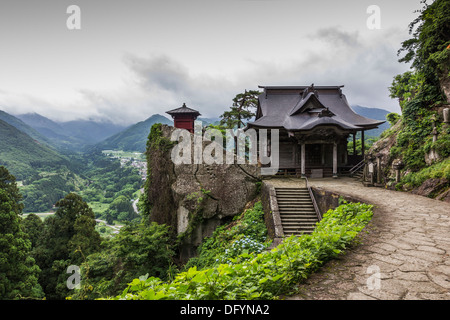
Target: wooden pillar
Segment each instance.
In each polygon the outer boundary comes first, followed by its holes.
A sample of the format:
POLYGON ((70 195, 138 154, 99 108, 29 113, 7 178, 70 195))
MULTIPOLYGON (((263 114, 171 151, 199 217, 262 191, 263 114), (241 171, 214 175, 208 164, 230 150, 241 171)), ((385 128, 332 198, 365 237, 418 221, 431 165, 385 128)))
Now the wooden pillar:
POLYGON ((356 150, 356 133, 357 132, 353 133, 353 155, 357 155, 356 150))
POLYGON ((333 178, 337 178, 337 168, 338 164, 337 153, 337 145, 336 141, 333 145, 333 178))
POLYGON ((305 143, 302 143, 301 146, 301 174, 304 178, 306 170, 305 169, 306 160, 305 155, 305 143))
POLYGON ((365 143, 364 130, 362 130, 361 133, 361 152, 364 160, 365 156, 365 143))
POLYGON ((325 144, 321 144, 321 165, 324 166, 325 164, 325 144))

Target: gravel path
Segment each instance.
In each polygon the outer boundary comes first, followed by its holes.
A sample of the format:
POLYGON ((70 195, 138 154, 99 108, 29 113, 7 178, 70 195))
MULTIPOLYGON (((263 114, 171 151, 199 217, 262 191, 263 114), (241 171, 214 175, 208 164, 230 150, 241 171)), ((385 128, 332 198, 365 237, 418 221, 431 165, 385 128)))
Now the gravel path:
POLYGON ((304 283, 299 286, 300 293, 286 299, 313 299, 354 300, 371 299, 394 300, 450 300, 450 204, 421 196, 378 188, 363 187, 361 183, 349 178, 325 179, 309 180, 312 186, 355 197, 375 206, 373 219, 361 234, 360 243, 348 249, 346 254, 326 264, 321 270, 314 274, 304 283))

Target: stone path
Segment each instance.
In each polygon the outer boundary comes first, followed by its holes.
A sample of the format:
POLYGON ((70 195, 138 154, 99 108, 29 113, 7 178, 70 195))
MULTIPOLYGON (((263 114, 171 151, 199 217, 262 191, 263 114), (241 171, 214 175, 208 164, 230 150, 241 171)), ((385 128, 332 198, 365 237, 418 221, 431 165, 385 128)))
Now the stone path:
POLYGON ((339 259, 331 261, 299 286, 300 293, 286 299, 307 299, 360 300, 365 299, 404 300, 450 300, 450 204, 416 195, 379 188, 368 188, 351 178, 341 178, 339 179, 322 179, 310 180, 310 185, 360 199, 375 206, 373 219, 360 236, 360 243, 350 248, 339 259))

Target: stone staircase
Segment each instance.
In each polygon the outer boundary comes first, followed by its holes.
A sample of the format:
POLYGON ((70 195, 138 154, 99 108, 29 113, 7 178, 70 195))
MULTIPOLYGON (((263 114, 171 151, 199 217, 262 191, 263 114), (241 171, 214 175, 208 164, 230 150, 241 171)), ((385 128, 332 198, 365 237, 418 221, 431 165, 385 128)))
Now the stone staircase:
POLYGON ((285 236, 307 234, 312 233, 318 220, 318 218, 314 209, 314 206, 307 188, 298 188, 276 187, 275 189, 278 206, 283 232, 285 236))
POLYGON ((353 173, 352 177, 356 179, 357 180, 361 181, 363 178, 363 169, 365 168, 361 168, 359 169, 353 173))

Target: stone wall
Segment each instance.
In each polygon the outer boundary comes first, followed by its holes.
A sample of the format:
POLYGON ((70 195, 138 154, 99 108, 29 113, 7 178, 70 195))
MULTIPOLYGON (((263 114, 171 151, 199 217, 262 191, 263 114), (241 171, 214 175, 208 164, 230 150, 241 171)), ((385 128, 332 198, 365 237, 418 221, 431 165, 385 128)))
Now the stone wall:
POLYGON ((348 202, 364 202, 362 200, 352 196, 343 195, 320 188, 316 187, 311 187, 312 191, 318 207, 320 212, 322 216, 329 210, 336 209, 339 205, 340 199, 344 200, 348 202))

